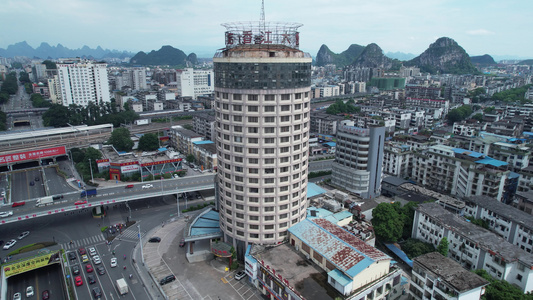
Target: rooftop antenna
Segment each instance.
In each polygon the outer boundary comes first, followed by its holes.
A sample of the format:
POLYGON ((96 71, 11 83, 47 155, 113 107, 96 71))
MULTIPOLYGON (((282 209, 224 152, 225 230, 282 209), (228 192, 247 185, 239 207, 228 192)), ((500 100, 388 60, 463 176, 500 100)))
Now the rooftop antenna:
POLYGON ((261 14, 260 17, 260 29, 265 30, 265 17, 264 4, 264 0, 262 0, 261 14))

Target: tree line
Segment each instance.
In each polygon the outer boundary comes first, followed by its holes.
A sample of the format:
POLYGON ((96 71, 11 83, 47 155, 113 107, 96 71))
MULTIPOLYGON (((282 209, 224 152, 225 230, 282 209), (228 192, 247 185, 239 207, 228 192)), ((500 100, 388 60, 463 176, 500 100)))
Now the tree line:
POLYGON ((90 126, 110 123, 114 125, 114 127, 118 127, 122 124, 132 123, 139 118, 138 114, 132 110, 118 111, 113 98, 113 100, 109 103, 103 103, 99 105, 94 104, 94 102, 90 102, 86 107, 73 104, 67 107, 60 104, 52 104, 49 109, 43 115, 43 123, 45 126, 60 127, 65 127, 71 125, 81 125, 85 124, 90 126))

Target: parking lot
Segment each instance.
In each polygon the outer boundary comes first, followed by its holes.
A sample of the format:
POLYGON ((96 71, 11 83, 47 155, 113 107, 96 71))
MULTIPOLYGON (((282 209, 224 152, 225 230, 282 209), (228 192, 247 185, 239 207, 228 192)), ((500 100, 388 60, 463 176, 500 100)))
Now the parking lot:
POLYGON ((179 247, 185 224, 185 219, 181 218, 150 233, 148 237, 156 236, 161 238, 161 243, 144 243, 143 248, 145 266, 151 274, 153 284, 158 285, 160 280, 169 275, 174 275, 177 279, 160 287, 170 300, 175 299, 225 299, 245 300, 252 299, 263 299, 258 292, 248 281, 248 277, 238 280, 234 278, 235 271, 225 272, 226 262, 218 259, 188 264, 186 257, 186 247, 179 247))

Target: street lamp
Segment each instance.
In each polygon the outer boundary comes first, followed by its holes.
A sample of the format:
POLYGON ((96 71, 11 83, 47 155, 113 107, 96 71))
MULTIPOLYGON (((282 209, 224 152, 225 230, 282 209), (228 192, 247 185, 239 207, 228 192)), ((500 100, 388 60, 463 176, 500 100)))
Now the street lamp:
POLYGON ((89 160, 88 158, 90 166, 91 178, 91 182, 94 182, 93 173, 91 161, 90 157, 89 160))
POLYGON ((74 169, 73 160, 73 156, 71 150, 68 150, 68 154, 69 152, 70 154, 71 168, 72 176, 75 177, 74 174, 74 169))
POLYGON ((144 267, 144 260, 142 244, 141 235, 140 225, 137 225, 138 229, 138 234, 140 246, 141 254, 141 260, 144 267))
POLYGON ((180 213, 179 202, 179 190, 180 189, 176 188, 177 196, 176 194, 177 200, 177 204, 178 218, 180 217, 180 213))

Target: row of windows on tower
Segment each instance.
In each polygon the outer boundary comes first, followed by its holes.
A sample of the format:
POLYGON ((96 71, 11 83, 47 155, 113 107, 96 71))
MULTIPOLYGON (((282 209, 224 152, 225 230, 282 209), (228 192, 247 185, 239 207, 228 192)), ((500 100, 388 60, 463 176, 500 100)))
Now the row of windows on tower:
MULTIPOLYGON (((278 119, 280 123, 287 122, 291 122, 291 117, 293 117, 294 121, 301 121, 302 119, 302 114, 298 114, 291 116, 291 115, 275 117, 276 116, 270 116, 262 117, 261 119, 263 124, 271 123, 275 123, 278 119)), ((248 123, 258 123, 259 121, 259 117, 252 116, 248 116, 246 119, 248 123)), ((241 116, 234 115, 233 117, 233 121, 236 122, 243 122, 243 117, 241 116)), ((222 114, 222 119, 228 121, 230 120, 230 115, 228 114, 222 114)), ((220 120, 221 115, 218 111, 216 115, 220 120)), ((306 114, 303 114, 304 118, 308 118, 308 113, 304 113, 306 114)))
MULTIPOLYGON (((251 137, 245 138, 241 136, 235 136, 237 135, 231 136, 228 134, 223 134, 219 131, 217 134, 219 138, 223 137, 224 140, 230 141, 232 137, 234 142, 243 143, 241 142, 245 141, 250 144, 258 144, 260 141, 263 144, 275 144, 276 142, 281 143, 287 143, 291 142, 291 136, 278 137, 280 138, 268 137, 261 138, 251 137)), ((302 136, 307 138, 307 132, 302 134, 297 134, 292 137, 293 142, 301 141, 302 136)), ((242 126, 234 126, 234 132, 242 132, 242 126), (239 131, 235 129, 238 127, 239 131)), ((270 127, 268 132, 265 129, 264 133, 275 133, 275 127, 270 127)), ((225 130, 229 130, 229 127, 225 130)), ((249 132, 252 133, 254 132, 249 132)))
MULTIPOLYGON (((291 106, 293 107, 292 111, 298 111, 302 109, 302 104, 298 103, 293 105, 286 104, 288 105, 250 105, 232 104, 231 107, 233 112, 238 112, 243 111, 243 105, 248 112, 259 112, 261 106, 264 112, 271 112, 276 113, 276 107, 278 107, 280 112, 291 112, 291 106)), ((221 106, 223 110, 229 111, 230 107, 230 103, 223 103, 217 102, 215 107, 220 108, 221 106)), ((308 108, 309 103, 305 102, 307 103, 303 103, 303 108, 308 108)))
MULTIPOLYGON (((281 163, 288 163, 290 160, 290 156, 282 156, 284 157, 270 158, 265 158, 261 161, 266 165, 273 164, 277 162, 281 163)), ((243 163, 244 161, 242 156, 232 156, 227 153, 222 154, 219 150, 219 157, 228 162, 232 161, 236 163, 243 163)), ((294 162, 300 160, 300 157, 305 161, 307 160, 307 153, 303 152, 300 156, 300 154, 294 154, 292 158, 294 162)), ((259 158, 251 157, 247 159, 247 165, 255 165, 259 164, 260 160, 259 158)))
MULTIPOLYGON (((290 149, 290 147, 275 147, 273 148, 263 148, 261 152, 266 155, 270 154, 274 154, 279 153, 277 154, 289 153, 290 149)), ((224 150, 228 151, 232 151, 232 148, 235 153, 244 153, 244 147, 238 146, 232 146, 228 144, 223 144, 219 141, 218 143, 217 141, 218 146, 223 148, 224 150)), ((250 154, 260 154, 259 148, 253 148, 247 147, 247 153, 250 154)), ((294 145, 293 147, 293 151, 300 151, 300 149, 305 149, 307 142, 304 143, 300 145, 294 145)))
POLYGON ((231 100, 241 101, 246 98, 249 101, 259 101, 260 99, 266 101, 274 101, 277 99, 283 101, 287 101, 292 99, 297 100, 302 99, 302 94, 304 98, 309 98, 309 92, 302 93, 288 94, 282 94, 278 95, 274 94, 261 95, 255 94, 233 94, 221 92, 216 91, 215 95, 219 100, 222 95, 222 99, 229 99, 231 95, 231 100))

